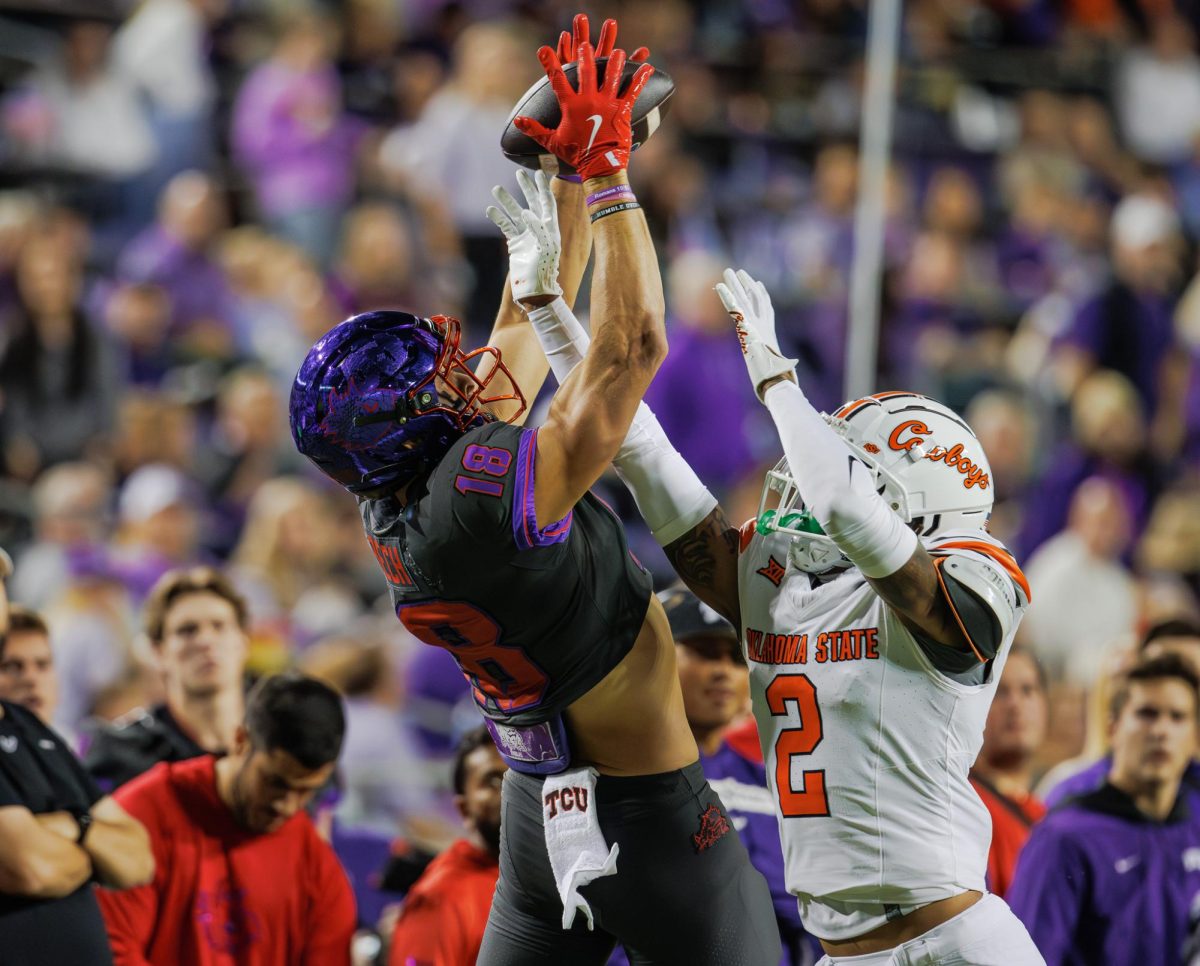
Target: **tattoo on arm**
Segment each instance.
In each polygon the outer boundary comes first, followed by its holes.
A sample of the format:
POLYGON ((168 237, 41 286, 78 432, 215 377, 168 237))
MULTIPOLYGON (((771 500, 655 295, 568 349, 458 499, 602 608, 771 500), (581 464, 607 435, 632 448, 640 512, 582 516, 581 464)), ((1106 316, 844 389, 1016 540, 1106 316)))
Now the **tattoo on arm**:
POLYGON ((937 643, 965 651, 969 646, 949 607, 941 588, 934 560, 923 546, 918 546, 909 560, 896 572, 884 578, 868 579, 875 590, 910 629, 918 631, 937 643))
POLYGON ((679 576, 696 595, 733 623, 736 628, 740 628, 740 610, 738 604, 737 560, 738 552, 738 532, 718 506, 693 529, 663 549, 665 554, 679 576))

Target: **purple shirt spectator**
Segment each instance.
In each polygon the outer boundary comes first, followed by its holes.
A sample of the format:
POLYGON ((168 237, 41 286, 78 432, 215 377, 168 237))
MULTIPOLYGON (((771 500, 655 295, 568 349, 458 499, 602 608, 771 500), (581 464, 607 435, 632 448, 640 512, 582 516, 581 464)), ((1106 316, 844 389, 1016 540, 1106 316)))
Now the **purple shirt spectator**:
POLYGON ((232 139, 235 155, 254 182, 258 203, 265 216, 282 216, 300 209, 333 205, 342 207, 351 199, 354 189, 354 149, 359 127, 340 112, 341 90, 337 73, 332 66, 300 72, 270 60, 250 74, 238 94, 234 110, 232 139))
POLYGON ((189 248, 173 237, 160 225, 154 225, 135 237, 122 253, 118 263, 118 273, 125 281, 152 284, 162 287, 171 301, 171 328, 177 333, 185 331, 197 322, 210 321, 219 323, 232 334, 237 333, 238 307, 223 270, 204 252, 189 248))
POLYGON ((1169 966, 1196 961, 1200 933, 1192 913, 1200 893, 1200 791, 1185 783, 1170 814, 1161 822, 1151 820, 1136 809, 1130 796, 1108 784, 1085 796, 1063 804, 1035 827, 1021 854, 1007 901, 1027 928, 1048 966, 1083 966, 1100 963, 1169 966))
MULTIPOLYGON (((1112 755, 1107 755, 1081 771, 1069 776, 1051 788, 1044 797, 1044 803, 1048 809, 1053 809, 1063 802, 1076 797, 1089 794, 1102 787, 1112 766, 1112 755)), ((1200 762, 1193 761, 1184 775, 1184 782, 1200 789, 1200 762)))

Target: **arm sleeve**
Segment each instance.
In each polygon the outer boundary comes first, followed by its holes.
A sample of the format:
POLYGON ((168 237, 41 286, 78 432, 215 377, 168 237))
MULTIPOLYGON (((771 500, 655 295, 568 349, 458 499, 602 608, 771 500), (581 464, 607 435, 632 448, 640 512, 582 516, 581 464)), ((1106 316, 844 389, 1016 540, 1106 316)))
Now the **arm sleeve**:
POLYGON ((826 533, 867 578, 889 577, 907 562, 919 544, 916 535, 875 491, 868 469, 850 451, 794 383, 784 380, 768 388, 764 399, 774 421, 792 475, 807 506, 826 533))
POLYGON ((1025 925, 1048 966, 1057 966, 1069 960, 1082 917, 1087 886, 1087 865, 1078 847, 1052 825, 1036 827, 1019 856, 1014 876, 1006 898, 1013 911, 1025 925))
MULTIPOLYGON (((331 848, 325 842, 317 840, 315 844, 316 854, 315 873, 311 879, 308 925, 299 966, 351 966, 351 946, 357 922, 356 904, 352 888, 346 874, 331 848)), ((314 829, 312 838, 318 838, 314 829)))

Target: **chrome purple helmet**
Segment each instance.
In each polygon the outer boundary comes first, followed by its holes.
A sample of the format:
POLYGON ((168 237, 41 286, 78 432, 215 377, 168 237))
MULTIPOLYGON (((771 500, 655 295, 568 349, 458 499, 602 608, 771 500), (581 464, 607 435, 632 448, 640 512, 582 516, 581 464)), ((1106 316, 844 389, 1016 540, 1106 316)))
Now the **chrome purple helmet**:
POLYGON ((520 403, 511 420, 525 410, 525 401, 495 348, 485 347, 466 354, 460 350, 460 323, 446 316, 423 318, 397 311, 375 311, 348 318, 326 333, 309 352, 295 378, 290 399, 290 424, 297 448, 329 476, 355 494, 372 495, 393 490, 429 471, 464 432, 495 418, 484 407, 491 403, 513 401, 520 403), (496 377, 503 374, 512 388, 507 394, 485 394, 496 377), (485 355, 494 357, 491 370, 478 376, 470 365, 485 355))

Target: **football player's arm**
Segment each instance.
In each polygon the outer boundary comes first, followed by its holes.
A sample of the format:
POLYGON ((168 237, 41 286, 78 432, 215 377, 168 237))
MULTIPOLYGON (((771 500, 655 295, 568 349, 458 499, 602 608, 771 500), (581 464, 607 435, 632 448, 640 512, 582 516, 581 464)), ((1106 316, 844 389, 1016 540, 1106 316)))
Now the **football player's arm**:
MULTIPOLYGON (((664 323, 664 303, 657 259, 642 210, 634 208, 603 217, 593 225, 597 261, 592 289, 594 330, 590 351, 557 391, 540 434, 536 461, 535 510, 539 527, 565 517, 615 457, 625 439, 638 406, 667 351, 664 323)), ((628 183, 624 170, 616 174, 584 182, 588 191, 595 192, 609 186, 628 183)))
MULTIPOLYGON (((511 275, 505 284, 502 302, 488 344, 498 349, 505 364, 525 397, 527 409, 514 423, 523 425, 531 406, 545 379, 548 367, 545 355, 526 321, 525 312, 515 299, 511 275)), ((554 177, 551 187, 557 208, 557 220, 561 241, 557 280, 562 292, 561 298, 568 307, 574 304, 591 251, 591 234, 586 212, 582 185, 554 177)), ((491 408, 502 420, 515 409, 516 403, 500 403, 491 408)), ((553 300, 554 295, 533 300, 533 306, 553 300)))

